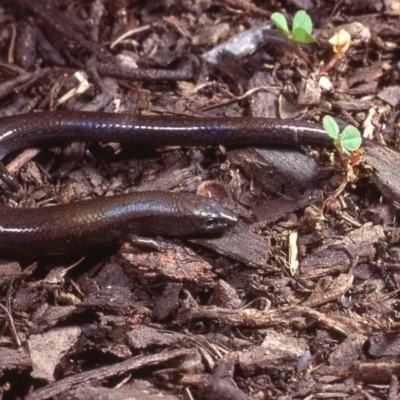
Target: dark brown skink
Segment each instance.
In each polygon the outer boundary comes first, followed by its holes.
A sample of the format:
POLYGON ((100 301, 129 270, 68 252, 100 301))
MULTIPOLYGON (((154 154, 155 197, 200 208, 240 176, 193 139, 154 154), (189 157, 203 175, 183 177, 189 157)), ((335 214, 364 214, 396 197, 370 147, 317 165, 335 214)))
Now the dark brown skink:
MULTIPOLYGON (((180 195, 161 192, 150 192, 125 195, 38 209, 11 209, 7 207, 0 208, 0 255, 23 256, 34 257, 44 255, 84 252, 97 246, 118 243, 127 234, 184 236, 220 232, 235 224, 236 217, 212 200, 189 194, 180 195)), ((321 128, 311 124, 271 119, 253 118, 211 118, 201 119, 193 117, 135 116, 117 114, 72 112, 45 112, 12 116, 0 119, 0 160, 17 149, 34 145, 75 140, 112 142, 152 145, 210 145, 223 144, 231 146, 258 145, 291 145, 304 144, 331 145, 331 141, 321 128)), ((3 174, 2 179, 7 181, 8 174, 3 174)))
POLYGON ((163 145, 217 145, 240 146, 253 145, 270 146, 281 145, 288 146, 305 145, 332 146, 332 141, 320 126, 313 124, 284 120, 246 117, 230 118, 222 117, 198 118, 194 117, 136 116, 120 114, 81 112, 40 112, 11 116, 0 119, 0 161, 6 155, 13 151, 24 147, 55 142, 82 141, 92 141, 115 142, 158 146, 163 145))
POLYGON ((31 257, 73 253, 81 253, 122 242, 129 234, 142 235, 187 236, 211 234, 224 231, 237 222, 236 216, 222 207, 217 201, 189 193, 155 192, 141 192, 101 198, 69 204, 33 209, 0 207, 0 256, 31 257))

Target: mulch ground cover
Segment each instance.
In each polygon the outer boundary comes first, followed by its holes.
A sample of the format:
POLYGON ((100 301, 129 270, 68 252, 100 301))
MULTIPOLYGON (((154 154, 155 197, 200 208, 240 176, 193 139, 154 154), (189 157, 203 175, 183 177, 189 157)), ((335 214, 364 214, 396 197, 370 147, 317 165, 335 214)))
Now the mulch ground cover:
POLYGON ((220 236, 185 239, 161 238, 162 250, 136 247, 128 242, 119 247, 99 248, 95 253, 27 260, 0 258, 0 399, 262 399, 398 399, 400 366, 400 235, 398 205, 400 201, 400 83, 400 2, 396 0, 332 1, 311 0, 263 1, 226 0, 136 1, 0 0, 0 118, 29 112, 68 110, 176 117, 247 117, 279 118, 290 126, 293 120, 322 124, 323 116, 332 115, 342 131, 349 124, 359 129, 364 140, 359 150, 348 153, 332 146, 232 147, 228 146, 132 146, 115 143, 69 143, 28 148, 4 159, 23 189, 17 195, 2 187, 2 202, 8 207, 43 207, 132 191, 154 190, 189 191, 216 198, 239 217, 239 224, 220 236), (296 44, 272 25, 270 16, 275 12, 283 12, 290 24, 297 10, 305 10, 311 17, 316 44, 296 44))

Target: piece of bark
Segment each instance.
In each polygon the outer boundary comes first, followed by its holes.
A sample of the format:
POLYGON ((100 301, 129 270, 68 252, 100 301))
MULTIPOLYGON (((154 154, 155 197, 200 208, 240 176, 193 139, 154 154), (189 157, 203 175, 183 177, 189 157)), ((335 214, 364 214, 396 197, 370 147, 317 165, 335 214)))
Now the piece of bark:
POLYGON ((13 310, 17 311, 21 311, 34 310, 39 309, 42 305, 46 303, 49 295, 47 288, 43 285, 38 284, 29 282, 24 286, 21 287, 16 291, 12 300, 12 304, 13 310))
POLYGON ((340 239, 329 239, 323 241, 323 248, 315 251, 303 259, 300 263, 300 276, 305 279, 310 279, 330 275, 334 272, 339 273, 347 272, 353 261, 356 260, 359 262, 368 261, 374 258, 376 252, 375 245, 385 238, 385 233, 382 226, 377 226, 365 225, 348 233, 347 236, 340 239))
POLYGON ((219 360, 214 370, 214 376, 224 380, 229 381, 233 379, 235 368, 236 359, 235 354, 231 354, 227 353, 223 358, 219 360))
POLYGON ((316 287, 310 297, 302 303, 303 306, 313 308, 321 305, 338 299, 348 291, 351 287, 353 283, 354 277, 352 274, 340 274, 337 278, 333 278, 330 276, 321 278, 318 283, 316 287))
POLYGON ((104 312, 106 311, 115 313, 119 315, 129 315, 134 309, 142 306, 142 304, 136 300, 129 288, 117 286, 109 287, 90 294, 77 306, 81 308, 104 312))
POLYGON ((333 272, 346 272, 350 268, 351 260, 348 254, 345 250, 337 249, 324 249, 315 251, 300 262, 300 277, 304 279, 310 279, 329 275, 333 272))
POLYGON ((168 168, 151 181, 147 182, 141 184, 137 191, 167 190, 171 190, 182 185, 182 182, 195 179, 193 177, 193 171, 189 168, 178 169, 179 165, 175 165, 174 169, 173 167, 168 168))
POLYGON ((353 364, 352 373, 355 379, 362 382, 372 383, 387 384, 392 380, 392 375, 400 375, 400 363, 396 362, 357 362, 353 364))
POLYGON ((273 330, 264 330, 265 336, 263 341, 260 346, 267 351, 268 350, 271 354, 275 351, 282 352, 285 354, 289 354, 295 357, 300 357, 308 347, 308 346, 304 338, 297 338, 291 337, 286 333, 281 332, 277 332, 273 330))
POLYGON ((249 396, 239 389, 224 380, 213 377, 212 379, 211 377, 200 387, 199 394, 199 399, 204 400, 251 400, 254 398, 249 396))
POLYGON ((3 371, 8 370, 15 370, 13 369, 23 370, 29 367, 31 367, 32 363, 30 356, 28 352, 24 347, 19 347, 21 348, 15 350, 3 347, 0 347, 0 376, 3 371))
POLYGON ((176 350, 145 356, 134 357, 128 360, 108 366, 98 368, 65 378, 61 380, 48 385, 33 392, 26 396, 25 400, 44 400, 58 395, 59 394, 72 389, 80 385, 92 382, 100 382, 105 379, 115 376, 119 376, 129 371, 136 370, 140 368, 146 368, 173 360, 182 357, 186 356, 189 351, 187 348, 182 350, 176 350))
POLYGON ((299 209, 310 205, 314 203, 323 199, 323 192, 319 190, 313 191, 306 191, 302 197, 294 199, 279 198, 270 202, 261 204, 261 205, 254 208, 252 212, 256 219, 254 225, 258 226, 259 225, 273 222, 285 216, 286 214, 297 211, 299 209))
POLYGON ((212 65, 220 67, 225 56, 226 59, 226 54, 230 54, 233 60, 241 59, 256 51, 261 46, 265 46, 264 31, 269 36, 274 36, 274 31, 271 30, 271 23, 266 23, 262 25, 245 31, 235 35, 202 55, 205 61, 212 65))
POLYGON ((268 243, 258 235, 252 232, 248 226, 242 222, 239 221, 237 225, 229 231, 218 237, 207 239, 206 238, 190 239, 189 242, 199 244, 216 252, 243 263, 251 267, 261 267, 265 269, 265 271, 274 271, 275 269, 269 265, 267 265, 268 249, 268 243))
POLYGON ((400 89, 397 84, 393 86, 388 86, 378 93, 378 98, 379 98, 389 104, 393 107, 397 107, 400 101, 400 89))
POLYGON ((31 356, 33 370, 31 374, 34 378, 42 379, 51 382, 55 380, 54 375, 55 368, 62 358, 75 343, 81 333, 81 329, 76 326, 71 326, 69 327, 57 328, 45 333, 32 335, 28 340, 29 351, 31 356))
POLYGON ((8 283, 25 275, 26 274, 22 273, 21 267, 19 263, 15 262, 7 261, 3 261, 1 262, 0 263, 0 287, 2 287, 8 284, 8 283))
POLYGON ((372 337, 369 340, 369 344, 368 353, 375 357, 394 356, 398 356, 400 353, 400 334, 396 333, 383 333, 383 334, 372 337))
POLYGON ((329 359, 330 364, 336 366, 344 366, 353 364, 361 355, 362 347, 368 337, 361 335, 350 335, 330 354, 329 359))
POLYGON ((16 64, 23 68, 24 70, 28 70, 35 63, 37 55, 36 52, 36 34, 35 30, 30 23, 26 22, 21 22, 18 26, 17 43, 16 41, 15 58, 16 64))
POLYGON ((177 308, 179 304, 179 294, 183 286, 181 283, 168 282, 165 287, 162 294, 156 297, 154 306, 153 311, 153 317, 157 319, 157 320, 161 320, 169 316, 173 310, 177 308))
POLYGON ((400 204, 400 153, 389 148, 382 146, 375 142, 369 141, 365 141, 363 144, 364 157, 367 164, 371 165, 374 169, 371 179, 372 181, 386 197, 394 202, 398 205, 400 204))
POLYGON ((317 324, 323 327, 340 333, 344 335, 357 334, 367 334, 371 332, 372 328, 370 324, 339 315, 327 315, 311 308, 298 306, 291 306, 285 309, 271 310, 267 312, 253 309, 241 309, 235 310, 219 308, 214 306, 210 307, 198 306, 200 305, 191 306, 185 305, 180 312, 179 320, 185 320, 208 319, 218 321, 221 325, 242 326, 256 328, 280 325, 293 323, 301 319, 308 324, 317 324))
POLYGON ((59 322, 64 320, 71 315, 81 313, 83 309, 80 309, 75 306, 53 306, 46 303, 33 313, 31 320, 31 323, 29 331, 30 334, 39 333, 48 330, 53 327, 59 322))
POLYGON ((258 91, 252 94, 250 103, 251 115, 256 117, 277 118, 279 113, 277 106, 279 102, 279 98, 281 94, 281 90, 277 88, 275 90, 273 87, 276 83, 275 77, 269 71, 261 70, 255 72, 248 83, 247 90, 263 87, 269 87, 269 90, 258 91))
POLYGON ((228 158, 233 164, 238 165, 251 177, 258 183, 263 192, 270 193, 281 193, 295 198, 302 194, 301 192, 308 189, 317 189, 321 172, 315 161, 293 149, 272 149, 250 148, 246 148, 230 151, 227 154, 228 158))
POLYGON ((154 281, 160 281, 160 279, 171 279, 175 281, 186 282, 192 282, 199 285, 214 286, 214 281, 215 275, 210 264, 195 253, 191 249, 168 242, 163 251, 143 252, 136 254, 127 251, 123 248, 121 251, 122 255, 126 262, 125 269, 128 275, 133 275, 142 281, 148 283, 154 281))
POLYGON ((162 392, 160 389, 153 387, 152 391, 148 386, 142 390, 135 388, 133 384, 129 384, 121 387, 112 388, 100 387, 95 387, 91 385, 82 385, 77 388, 61 394, 58 398, 60 400, 179 400, 179 397, 162 392))
POLYGON ((178 342, 182 343, 182 335, 177 333, 171 332, 163 332, 153 328, 143 325, 139 325, 132 329, 127 332, 127 339, 128 343, 132 348, 137 349, 144 349, 150 346, 166 346, 174 344, 178 342))
POLYGON ((129 287, 130 282, 129 278, 122 267, 116 263, 107 263, 99 272, 96 276, 95 280, 99 287, 105 289, 110 286, 129 287))
POLYGON ((297 100, 298 104, 303 106, 318 105, 321 101, 322 89, 319 83, 315 79, 309 78, 303 78, 301 82, 297 100))
MULTIPOLYGON (((303 351, 299 353, 292 351, 283 350, 278 347, 271 349, 265 349, 259 346, 255 346, 252 348, 248 349, 244 352, 239 352, 238 357, 238 364, 245 377, 255 376, 259 374, 276 375, 277 373, 285 375, 293 373, 293 372, 297 367, 298 358, 301 356, 303 351)), ((297 351, 297 345, 295 347, 297 351)))
POLYGON ((238 293, 234 287, 230 285, 226 282, 220 279, 215 287, 212 295, 207 305, 215 305, 221 307, 228 308, 232 308, 234 309, 240 307, 243 303, 238 293))
POLYGON ((268 330, 262 343, 261 346, 254 346, 248 349, 244 352, 238 352, 238 363, 242 372, 246 376, 253 376, 260 372, 265 373, 270 373, 284 367, 288 370, 292 370, 297 367, 298 360, 308 348, 306 341, 301 338, 290 337, 286 332, 276 332, 272 330, 268 330))

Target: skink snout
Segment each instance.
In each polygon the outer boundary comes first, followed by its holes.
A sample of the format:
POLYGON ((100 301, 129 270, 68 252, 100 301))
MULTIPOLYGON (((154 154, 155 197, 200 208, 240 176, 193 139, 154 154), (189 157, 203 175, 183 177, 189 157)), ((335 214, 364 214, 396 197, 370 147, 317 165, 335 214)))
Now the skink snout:
POLYGON ((223 207, 220 203, 215 200, 211 199, 206 199, 208 203, 202 210, 200 214, 201 214, 202 222, 206 232, 211 233, 222 232, 237 224, 238 220, 235 214, 223 207))
POLYGON ((209 211, 209 215, 204 219, 204 224, 209 232, 220 232, 225 230, 231 227, 235 226, 238 221, 236 215, 225 209, 223 209, 214 213, 209 211))
POLYGON ((178 195, 179 201, 179 206, 175 215, 179 216, 179 233, 177 225, 174 228, 173 236, 182 236, 205 235, 215 233, 220 233, 225 231, 236 224, 238 220, 235 214, 223 207, 219 202, 214 199, 204 197, 199 195, 188 193, 183 193, 178 195))

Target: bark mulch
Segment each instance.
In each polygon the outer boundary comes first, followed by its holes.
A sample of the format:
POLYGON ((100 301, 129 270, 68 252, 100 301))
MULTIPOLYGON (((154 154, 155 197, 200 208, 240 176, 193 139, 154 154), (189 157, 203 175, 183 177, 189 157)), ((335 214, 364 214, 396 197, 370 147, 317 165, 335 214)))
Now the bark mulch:
POLYGON ((364 139, 360 151, 344 157, 332 149, 303 146, 296 148, 249 148, 168 146, 154 149, 107 143, 76 143, 23 150, 5 160, 24 188, 18 197, 2 189, 2 202, 11 206, 34 207, 71 202, 133 190, 167 190, 196 192, 218 198, 241 219, 235 228, 218 238, 164 239, 163 252, 134 248, 131 243, 90 254, 34 260, 1 260, 0 271, 0 399, 244 399, 398 399, 400 367, 400 235, 398 205, 400 201, 400 19, 400 2, 396 0, 331 1, 315 0, 258 1, 228 0, 134 1, 0 0, 0 117, 43 110, 69 110, 181 116, 257 116, 321 123, 323 116, 331 114, 342 128, 350 124, 360 129, 364 139), (272 12, 283 12, 290 21, 298 9, 306 10, 312 19, 317 44, 301 46, 297 53, 288 39, 269 23, 272 12), (351 44, 345 53, 337 58, 328 40, 342 28, 351 34, 351 44))

